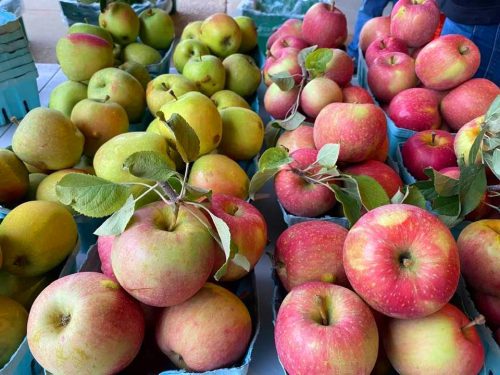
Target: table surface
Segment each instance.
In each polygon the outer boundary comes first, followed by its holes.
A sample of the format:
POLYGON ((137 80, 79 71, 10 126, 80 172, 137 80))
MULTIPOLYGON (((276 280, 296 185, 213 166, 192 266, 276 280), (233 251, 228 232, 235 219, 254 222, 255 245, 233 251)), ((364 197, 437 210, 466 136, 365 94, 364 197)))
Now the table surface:
MULTIPOLYGON (((286 227, 274 195, 273 185, 269 183, 264 188, 263 193, 268 193, 270 197, 256 201, 255 205, 265 217, 268 224, 269 244, 263 256, 255 268, 259 303, 260 331, 254 347, 252 359, 248 375, 280 375, 284 373, 278 361, 274 344, 272 303, 273 299, 273 289, 274 285, 271 276, 272 264, 270 258, 267 254, 273 252, 275 240, 286 227)), ((39 76, 37 82, 42 106, 47 106, 51 91, 66 79, 59 66, 55 64, 37 64, 39 76)), ((4 148, 10 145, 15 125, 0 126, 0 147, 4 148)), ((260 113, 264 120, 268 116, 264 113, 260 113)))

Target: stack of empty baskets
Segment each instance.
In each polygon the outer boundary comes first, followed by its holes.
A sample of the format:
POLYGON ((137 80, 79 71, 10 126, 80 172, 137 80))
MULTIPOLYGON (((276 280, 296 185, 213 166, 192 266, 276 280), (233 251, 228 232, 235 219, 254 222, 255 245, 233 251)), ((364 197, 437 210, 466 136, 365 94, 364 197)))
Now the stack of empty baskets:
POLYGON ((23 31, 20 20, 13 14, 5 11, 0 10, 0 126, 10 123, 10 119, 14 116, 19 119, 25 116, 30 109, 40 106, 36 80, 38 74, 28 45, 28 41, 23 31))

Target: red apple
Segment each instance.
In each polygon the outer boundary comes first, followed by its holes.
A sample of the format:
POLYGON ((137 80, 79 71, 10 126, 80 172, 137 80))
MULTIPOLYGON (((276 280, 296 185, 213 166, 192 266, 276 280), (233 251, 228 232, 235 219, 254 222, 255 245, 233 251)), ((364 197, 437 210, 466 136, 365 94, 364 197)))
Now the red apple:
POLYGON ((364 52, 373 41, 378 38, 382 38, 390 35, 390 21, 391 21, 389 16, 382 16, 380 17, 375 17, 367 21, 363 26, 360 33, 359 40, 359 48, 364 52))
POLYGON ((386 136, 384 141, 382 145, 379 149, 373 151, 371 155, 370 155, 368 159, 371 160, 376 160, 381 162, 385 162, 387 160, 389 151, 389 140, 387 136, 386 136))
MULTIPOLYGON (((345 51, 338 49, 331 49, 331 58, 325 63, 326 71, 322 75, 336 82, 339 86, 343 87, 349 84, 352 78, 354 70, 354 63, 352 59, 345 51)), ((315 71, 311 72, 313 77, 319 76, 313 72, 315 71)))
POLYGON ((281 50, 285 48, 293 48, 301 50, 309 46, 309 44, 305 41, 299 37, 294 36, 290 35, 282 35, 277 38, 275 42, 271 46, 270 51, 271 55, 276 56, 279 52, 281 50))
POLYGON ((115 236, 99 236, 97 242, 97 249, 98 253, 101 263, 101 270, 103 274, 107 276, 116 281, 117 281, 115 276, 113 270, 111 262, 111 256, 112 248, 115 236))
POLYGON ((352 163, 359 162, 366 160, 378 149, 382 146, 386 137, 386 119, 382 110, 378 107, 372 104, 332 103, 325 107, 316 118, 314 126, 314 139, 317 150, 328 143, 340 144, 340 148, 339 161, 352 163))
POLYGON ((266 65, 266 69, 264 71, 264 81, 267 86, 271 85, 272 81, 269 75, 277 74, 283 72, 287 72, 294 77, 296 83, 300 83, 302 76, 302 70, 298 62, 298 57, 299 50, 294 48, 283 48, 277 52, 276 56, 269 57, 270 62, 266 65))
POLYGON ((295 87, 288 91, 282 91, 277 84, 273 83, 267 88, 264 98, 264 106, 269 115, 276 119, 283 119, 291 114, 291 109, 297 101, 299 93, 299 88, 295 87))
POLYGON ((304 87, 300 95, 300 106, 304 113, 306 115, 310 118, 315 119, 321 110, 327 105, 334 102, 342 102, 342 91, 336 82, 324 77, 317 77, 308 82, 304 87))
POLYGON ((392 197, 404 185, 399 175, 390 167, 382 162, 375 160, 368 160, 361 163, 349 166, 343 170, 344 172, 355 175, 365 175, 373 178, 383 187, 389 197, 392 197))
POLYGON ((386 36, 384 37, 375 39, 368 47, 365 54, 365 58, 367 66, 370 67, 376 58, 388 52, 399 52, 408 55, 408 48, 405 42, 397 38, 390 36, 386 36))
POLYGON ((410 56, 415 60, 420 52, 424 47, 424 46, 416 48, 415 48, 411 51, 410 56))
POLYGON ((491 104, 500 93, 499 87, 494 83, 489 80, 481 78, 476 78, 465 82, 448 93, 442 101, 440 109, 444 119, 451 128, 457 131, 464 125, 477 117, 485 114, 491 104))
POLYGON ((403 204, 389 204, 369 211, 359 219, 349 232, 344 245, 344 267, 350 283, 356 292, 374 309, 391 317, 406 319, 426 316, 441 309, 452 297, 457 287, 460 274, 460 264, 457 246, 450 230, 436 217, 419 207, 403 204))
POLYGON ((277 197, 279 201, 288 212, 294 215, 308 217, 314 217, 319 216, 327 212, 334 206, 336 201, 334 193, 326 187, 316 184, 312 184, 304 180, 300 175, 293 171, 293 169, 299 169, 303 170, 313 163, 316 159, 318 151, 313 149, 298 149, 290 155, 295 160, 283 169, 276 175, 274 183, 277 197))
POLYGON ((485 316, 486 322, 490 327, 495 328, 500 327, 500 297, 493 296, 479 292, 473 292, 472 296, 476 307, 479 312, 485 316))
POLYGON ((438 98, 434 92, 425 88, 412 88, 399 92, 391 101, 388 110, 388 115, 394 122, 397 127, 418 131, 433 129, 438 129, 441 124, 441 118, 438 107, 439 105, 438 98))
POLYGON ((343 101, 346 103, 369 104, 374 104, 373 98, 368 91, 363 88, 359 86, 350 86, 342 88, 343 101))
POLYGON ((368 70, 367 78, 369 86, 376 99, 382 102, 390 102, 396 95, 404 90, 412 88, 416 86, 418 81, 415 72, 414 62, 412 58, 405 54, 400 52, 386 52, 376 58, 368 70))
POLYGON ((345 14, 332 4, 318 3, 314 5, 305 13, 302 28, 303 38, 311 45, 316 45, 320 48, 336 48, 341 46, 345 43, 347 36, 347 22, 345 14))
POLYGON ((269 49, 276 40, 281 36, 288 36, 286 35, 302 38, 302 21, 298 19, 287 19, 269 38, 267 42, 267 49, 269 49))
POLYGON ((453 88, 473 77, 479 67, 480 61, 480 53, 478 47, 469 39, 461 35, 449 34, 440 37, 434 40, 424 47, 417 56, 415 64, 416 74, 425 87, 437 90, 445 90, 453 88))
POLYGON ((295 151, 299 149, 306 148, 315 149, 314 141, 313 136, 313 127, 303 124, 291 131, 284 131, 279 137, 277 142, 277 146, 283 146, 288 149, 289 153, 293 153, 295 151))
POLYGON ((285 298, 279 310, 274 331, 276 347, 279 359, 285 369, 289 375, 310 374, 318 375, 337 374, 370 374, 376 362, 378 350, 378 335, 376 323, 369 308, 357 295, 347 288, 321 282, 309 282, 293 289, 285 298))

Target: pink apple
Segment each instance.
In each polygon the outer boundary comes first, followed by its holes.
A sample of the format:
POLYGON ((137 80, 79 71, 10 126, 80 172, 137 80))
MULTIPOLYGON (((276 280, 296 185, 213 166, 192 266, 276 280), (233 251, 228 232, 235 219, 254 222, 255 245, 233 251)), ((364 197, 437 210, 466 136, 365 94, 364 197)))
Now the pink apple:
POLYGON ((457 159, 455 155, 453 145, 454 139, 453 135, 448 132, 441 130, 426 130, 414 134, 402 145, 402 153, 403 163, 413 177, 419 180, 427 180, 428 176, 423 172, 427 168, 432 168, 438 171, 444 168, 455 166, 457 165, 457 159))
POLYGON ((29 316, 27 330, 28 345, 33 356, 48 372, 59 374, 110 374, 119 373, 133 360, 139 351, 144 337, 145 324, 143 315, 138 303, 122 290, 117 283, 104 275, 94 272, 82 272, 58 279, 41 292, 33 304, 29 316))
POLYGON ((309 8, 304 17, 302 29, 303 38, 311 45, 316 45, 320 48, 336 48, 341 46, 345 43, 347 36, 347 22, 345 14, 332 4, 318 3, 309 8))
POLYGON ((365 175, 373 178, 383 187, 389 197, 394 196, 399 189, 403 187, 403 183, 400 177, 396 171, 382 162, 375 160, 368 160, 361 163, 349 166, 343 170, 344 172, 355 175, 365 175))
POLYGON ((386 161, 388 157, 389 147, 389 140, 387 136, 386 136, 383 143, 381 147, 376 150, 373 151, 368 158, 368 160, 376 160, 381 162, 385 162, 386 161))
POLYGON ((413 59, 407 55, 399 52, 386 52, 376 58, 368 70, 367 78, 369 86, 376 99, 382 102, 390 102, 396 95, 404 90, 412 88, 416 86, 418 81, 415 72, 415 68, 413 59))
POLYGON ((335 223, 323 221, 308 221, 293 225, 284 231, 277 239, 274 257, 276 271, 285 289, 289 291, 298 286, 310 281, 321 281, 348 287, 347 279, 342 264, 342 251, 345 238, 348 230, 335 223))
POLYGON ((428 316, 415 319, 401 320, 392 318, 388 323, 383 341, 389 360, 397 372, 401 374, 412 374, 416 375, 439 374, 469 375, 478 374, 483 366, 485 353, 479 334, 474 326, 469 326, 470 322, 466 315, 456 307, 447 303, 442 309, 428 316))
POLYGON ((420 52, 424 47, 424 46, 416 48, 415 48, 411 51, 410 56, 415 60, 420 52))
POLYGON ((378 38, 382 38, 390 35, 390 23, 391 21, 389 16, 382 16, 380 17, 375 17, 367 21, 363 26, 360 33, 359 38, 359 48, 364 52, 373 41, 378 38))
POLYGON ((331 53, 331 57, 325 65, 326 69, 325 73, 319 74, 315 72, 311 72, 313 77, 315 77, 319 75, 323 75, 328 78, 336 82, 339 86, 343 87, 349 84, 352 78, 354 70, 354 64, 352 59, 345 51, 338 49, 330 49, 331 53))
POLYGON ((298 57, 299 50, 292 48, 283 48, 277 52, 276 56, 272 56, 274 60, 269 57, 270 62, 266 66, 267 70, 264 70, 264 81, 267 86, 271 85, 272 81, 270 76, 276 74, 283 72, 287 72, 295 78, 296 83, 300 83, 302 76, 302 70, 298 62, 298 57))
POLYGON ((399 92, 391 101, 388 110, 388 115, 394 122, 397 127, 418 131, 433 129, 438 129, 441 124, 441 118, 438 107, 439 103, 438 98, 434 92, 425 88, 412 88, 399 92))
POLYGON ((478 47, 469 39, 461 35, 449 34, 440 37, 434 40, 424 47, 417 56, 415 64, 416 74, 425 87, 437 90, 445 90, 453 88, 473 77, 479 67, 480 61, 480 53, 478 47))
POLYGON ((310 118, 315 119, 321 110, 327 105, 334 102, 342 102, 342 91, 336 82, 324 77, 317 77, 308 82, 304 87, 300 95, 300 106, 304 114, 310 118))
POLYGON ((485 316, 486 322, 490 327, 495 328, 500 327, 500 297, 493 296, 479 292, 473 292, 472 296, 476 307, 479 312, 485 316))
POLYGON ((369 308, 357 295, 347 288, 321 282, 309 282, 293 289, 285 298, 278 312, 274 333, 277 352, 280 361, 289 375, 310 374, 320 375, 335 374, 368 374, 372 371, 377 358, 379 338, 375 321, 369 308))
POLYGON ((303 124, 293 130, 289 131, 284 131, 279 137, 277 142, 277 146, 283 146, 288 149, 289 153, 293 153, 295 151, 299 149, 306 148, 315 149, 313 134, 313 127, 303 124))
MULTIPOLYGON (((469 164, 469 154, 472 146, 475 140, 481 131, 481 127, 484 121, 484 116, 479 116, 466 124, 460 128, 455 137, 454 148, 457 159, 464 158, 465 164, 469 164)), ((481 163, 481 156, 478 152, 476 159, 476 163, 481 163)))
POLYGON ((444 119, 451 128, 457 131, 464 125, 477 117, 485 114, 493 101, 500 93, 499 87, 494 83, 489 80, 481 78, 476 78, 465 82, 448 93, 442 101, 440 109, 444 119))
POLYGON ((369 211, 358 220, 349 232, 344 245, 344 267, 349 280, 355 291, 374 309, 388 316, 405 319, 423 317, 439 310, 451 299, 457 287, 460 274, 460 264, 457 246, 450 230, 436 217, 419 207, 403 204, 389 204, 369 211))
POLYGON ((275 41, 276 41, 278 37, 283 36, 288 36, 286 35, 302 38, 302 21, 298 19, 287 19, 269 38, 267 42, 267 49, 269 49, 275 41))
POLYGON ((116 281, 117 281, 112 268, 111 261, 111 256, 112 248, 115 236, 99 236, 97 242, 97 249, 98 253, 101 263, 101 270, 103 274, 107 276, 116 281))
POLYGON ((384 37, 375 39, 368 47, 365 54, 365 58, 367 66, 370 67, 376 58, 387 52, 399 52, 408 55, 408 48, 405 42, 397 38, 390 36, 386 36, 384 37))
POLYGON ((325 107, 316 118, 314 126, 314 139, 317 150, 328 143, 333 143, 340 144, 340 148, 339 161, 352 163, 359 162, 366 160, 378 149, 382 146, 386 138, 386 119, 382 110, 378 107, 372 104, 332 103, 325 107))
POLYGON ((283 35, 278 37, 271 47, 270 50, 271 55, 276 56, 281 49, 288 48, 293 48, 301 50, 309 46, 307 42, 300 38, 295 36, 289 35, 283 35))
POLYGON ((267 88, 264 98, 264 106, 269 115, 276 119, 283 119, 287 117, 291 114, 291 108, 294 106, 298 99, 299 92, 299 88, 295 87, 288 91, 282 91, 277 84, 273 83, 267 88))
POLYGON ((343 100, 346 103, 369 104, 374 104, 373 98, 368 91, 363 88, 359 86, 350 86, 342 88, 343 100))
POLYGON ((310 183, 304 180, 294 169, 303 170, 313 163, 316 159, 318 151, 313 149, 298 149, 290 155, 295 160, 277 174, 274 181, 276 194, 279 201, 288 212, 294 215, 308 217, 317 217, 327 212, 334 206, 336 201, 334 193, 325 186, 310 183))

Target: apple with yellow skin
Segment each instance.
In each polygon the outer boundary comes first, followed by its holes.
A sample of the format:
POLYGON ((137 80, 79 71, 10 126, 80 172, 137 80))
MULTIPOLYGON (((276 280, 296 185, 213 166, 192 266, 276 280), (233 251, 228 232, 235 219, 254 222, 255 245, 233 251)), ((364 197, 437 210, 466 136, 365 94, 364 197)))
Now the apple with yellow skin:
MULTIPOLYGON (((465 165, 469 165, 469 154, 473 144, 475 140, 479 134, 483 123, 484 123, 485 116, 481 116, 474 119, 461 127, 458 131, 455 137, 454 142, 454 149, 457 159, 464 158, 465 165)), ((481 160, 481 156, 478 151, 475 162, 480 164, 481 160)))
POLYGON ((21 277, 13 275, 4 270, 0 270, 0 296, 9 297, 24 306, 28 311, 38 294, 57 276, 50 272, 44 275, 33 277, 21 277))
POLYGON ((240 28, 234 19, 230 16, 224 13, 215 13, 204 20, 200 27, 200 38, 201 42, 208 46, 211 51, 217 56, 222 57, 226 57, 237 52, 240 47, 242 39, 242 34, 240 28))
POLYGON ((2 178, 2 182, 0 185, 0 204, 9 204, 14 203, 22 199, 28 191, 29 185, 29 174, 27 168, 23 163, 12 151, 5 149, 0 149, 0 171, 2 178))
POLYGON ((132 61, 128 61, 118 66, 118 68, 125 71, 130 74, 139 81, 145 90, 146 90, 148 84, 152 79, 150 74, 145 66, 132 61))
POLYGON ((225 88, 229 90, 233 91, 243 97, 246 97, 250 96, 256 92, 261 82, 261 73, 260 69, 256 64, 253 58, 243 54, 237 53, 227 57, 222 61, 226 75, 225 88))
POLYGON ((209 55, 210 53, 209 49, 203 43, 196 39, 186 39, 180 41, 176 46, 173 55, 172 59, 175 67, 178 72, 182 74, 184 66, 190 58, 195 57, 199 57, 205 55, 209 55))
POLYGON ((138 63, 144 66, 155 64, 159 63, 162 58, 161 54, 155 49, 145 44, 141 43, 134 42, 129 44, 124 48, 123 53, 123 57, 125 61, 130 61, 138 63))
POLYGON ((194 21, 190 22, 185 26, 181 35, 180 41, 182 42, 183 41, 189 39, 201 40, 200 35, 201 37, 201 26, 203 22, 203 21, 199 20, 201 21, 194 21))
POLYGON ((87 85, 80 82, 70 81, 65 81, 57 86, 51 93, 48 107, 52 109, 58 110, 64 114, 69 118, 71 116, 71 112, 75 105, 80 101, 87 98, 87 85))
POLYGON ((26 334, 26 326, 28 319, 28 314, 24 307, 14 300, 0 295, 0 369, 7 363, 18 348, 22 342, 26 334))
POLYGON ((126 45, 135 41, 139 35, 140 25, 139 17, 128 3, 118 2, 112 2, 107 5, 104 11, 99 13, 99 26, 103 28, 109 32, 113 38, 115 42, 121 45, 126 45))
POLYGON ((183 68, 182 74, 188 79, 192 81, 196 86, 198 90, 207 96, 210 96, 216 92, 224 89, 226 81, 226 74, 224 66, 218 57, 211 55, 204 55, 190 58, 186 63, 183 68))
POLYGON ((174 24, 172 19, 169 14, 165 10, 158 8, 151 8, 144 11, 139 15, 140 27, 139 35, 142 42, 158 50, 168 49, 175 36, 174 24))
POLYGON ((210 98, 214 103, 219 111, 231 107, 238 107, 245 108, 250 110, 251 108, 247 101, 242 97, 234 92, 229 90, 221 90, 212 95, 210 98))
POLYGON ((154 115, 160 110, 161 106, 183 95, 188 92, 197 91, 196 85, 193 82, 181 75, 173 74, 163 74, 158 76, 148 83, 146 90, 146 99, 149 110, 154 115))
POLYGON ((241 44, 238 52, 247 53, 253 50, 257 45, 257 27, 253 19, 249 17, 245 16, 238 16, 234 18, 234 19, 238 25, 241 31, 242 37, 241 44))

